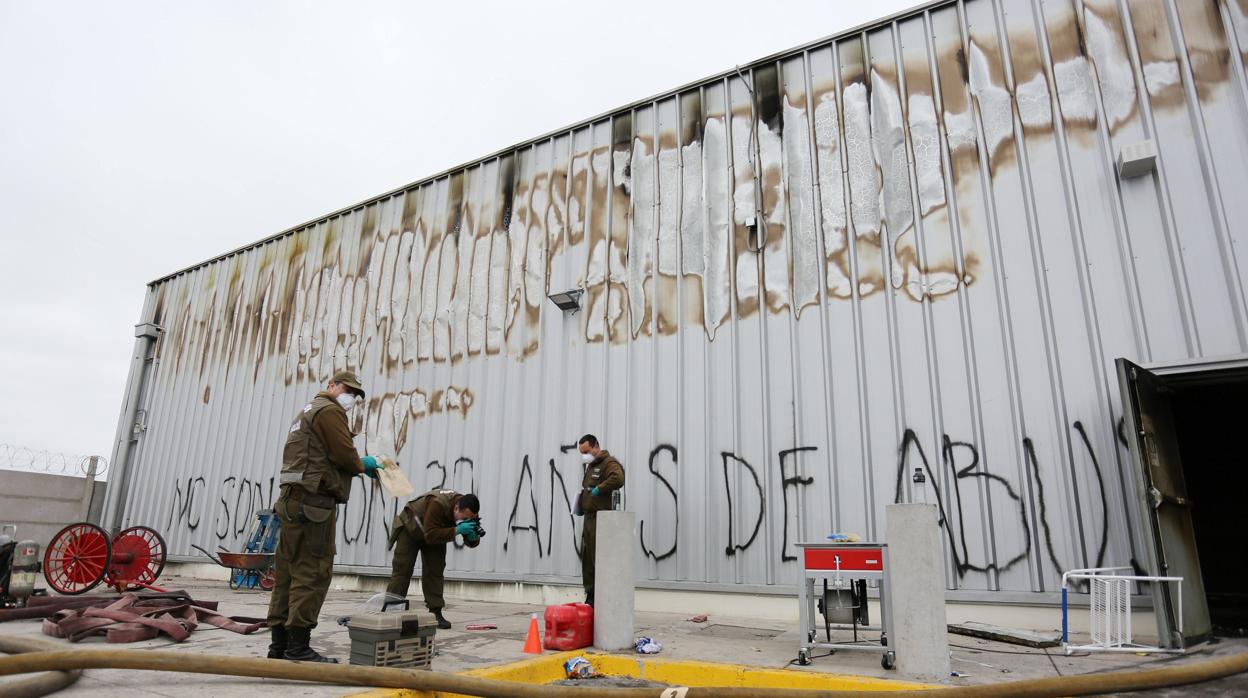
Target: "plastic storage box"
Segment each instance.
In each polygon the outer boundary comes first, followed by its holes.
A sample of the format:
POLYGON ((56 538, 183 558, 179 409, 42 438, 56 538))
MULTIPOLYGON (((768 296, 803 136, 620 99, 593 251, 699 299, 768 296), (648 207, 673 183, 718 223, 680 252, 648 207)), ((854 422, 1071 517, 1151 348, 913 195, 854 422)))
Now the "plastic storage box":
POLYGON ((417 611, 369 613, 351 616, 347 624, 351 641, 350 664, 357 665, 417 669, 431 669, 434 641, 436 633, 436 620, 431 614, 417 611))

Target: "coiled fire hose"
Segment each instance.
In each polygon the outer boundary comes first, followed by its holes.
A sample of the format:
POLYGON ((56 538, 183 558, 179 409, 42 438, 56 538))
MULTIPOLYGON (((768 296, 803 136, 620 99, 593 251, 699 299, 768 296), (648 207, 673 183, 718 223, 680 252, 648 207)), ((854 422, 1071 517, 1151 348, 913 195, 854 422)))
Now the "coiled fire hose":
MULTIPOLYGON (((328 684, 447 692, 486 698, 652 698, 675 695, 690 698, 721 696, 732 698, 847 698, 861 695, 857 691, 763 688, 724 688, 690 687, 684 692, 673 693, 671 688, 600 688, 526 684, 428 671, 313 663, 142 650, 47 650, 47 643, 0 636, 0 652, 15 655, 0 658, 0 676, 40 672, 69 672, 87 669, 121 669, 182 672, 317 682, 328 684)), ((1159 668, 1025 680, 995 684, 937 689, 942 698, 1048 697, 1086 695, 1140 690, 1204 682, 1248 671, 1248 651, 1219 658, 1159 668)), ((872 691, 873 696, 900 698, 930 698, 932 692, 923 690, 872 691)), ((0 684, 0 695, 42 695, 9 693, 15 684, 0 684)))

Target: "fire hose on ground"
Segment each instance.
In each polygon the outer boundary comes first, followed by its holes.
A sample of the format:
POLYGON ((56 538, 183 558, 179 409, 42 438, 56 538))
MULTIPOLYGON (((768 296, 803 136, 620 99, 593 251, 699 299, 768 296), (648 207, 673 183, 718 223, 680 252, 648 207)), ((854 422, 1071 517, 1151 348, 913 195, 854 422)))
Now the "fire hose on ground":
MULTIPOLYGON (((331 664, 319 664, 241 657, 217 656, 164 651, 104 650, 49 650, 50 643, 26 638, 0 637, 0 651, 14 656, 0 657, 0 676, 52 671, 52 679, 42 679, 46 693, 12 693, 16 684, 0 685, 0 695, 36 696, 60 689, 77 678, 73 673, 86 669, 119 669, 180 672, 303 681, 352 686, 449 692, 485 698, 655 698, 672 689, 575 687, 527 684, 427 671, 331 664)), ((1160 668, 1057 677, 942 689, 938 693, 949 698, 993 698, 1009 696, 1039 697, 1089 695, 1167 687, 1210 681, 1248 671, 1248 651, 1218 658, 1160 668)), ((722 696, 741 698, 846 698, 860 692, 765 688, 717 688, 691 687, 681 695, 691 698, 722 696)), ((927 690, 876 691, 871 695, 914 698, 932 695, 927 690)), ((30 691, 31 681, 25 681, 26 691, 30 691)))
MULTIPOLYGON (((7 698, 36 698, 53 693, 76 683, 82 672, 79 668, 74 670, 59 670, 39 673, 29 678, 0 685, 0 696, 7 698)), ((61 650, 61 645, 33 638, 24 639, 4 637, 0 637, 0 653, 13 654, 54 651, 61 650)))

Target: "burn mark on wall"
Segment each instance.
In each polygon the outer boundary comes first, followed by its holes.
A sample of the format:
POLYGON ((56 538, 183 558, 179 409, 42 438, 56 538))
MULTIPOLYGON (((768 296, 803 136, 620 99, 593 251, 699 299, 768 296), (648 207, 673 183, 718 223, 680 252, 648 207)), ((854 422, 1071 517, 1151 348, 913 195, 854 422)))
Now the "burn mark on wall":
MULTIPOLYGON (((580 150, 571 157, 570 174, 571 179, 567 203, 567 242, 570 248, 582 244, 585 234, 587 196, 590 190, 589 182, 590 154, 587 150, 580 150)), ((580 141, 579 135, 573 135, 574 140, 580 141)))
MULTIPOLYGON (((1218 92, 1232 77, 1231 64, 1232 57, 1226 40, 1228 28, 1223 25, 1219 7, 1222 3, 1214 0, 1203 2, 1179 2, 1175 4, 1182 27, 1186 50, 1199 99, 1203 102, 1209 102, 1216 98, 1218 92)), ((1238 11, 1242 13, 1242 8, 1230 8, 1235 3, 1227 2, 1228 14, 1238 11)))
POLYGON ((1073 137, 1080 146, 1090 147, 1094 144, 1095 126, 1097 121, 1094 91, 1095 87, 1087 57, 1086 46, 1080 25, 1075 16, 1074 7, 1064 4, 1045 6, 1045 32, 1047 36, 1054 83, 1051 88, 1057 95, 1058 109, 1068 136, 1073 137))
POLYGON ((606 272, 607 282, 605 311, 606 315, 606 339, 613 344, 622 344, 628 340, 627 319, 632 311, 629 297, 628 278, 628 233, 632 216, 631 204, 633 181, 632 143, 634 136, 633 113, 624 113, 613 117, 612 124, 611 176, 611 197, 606 249, 606 272))
POLYGON ((1095 66, 1097 80, 1101 94, 1106 121, 1112 133, 1116 131, 1136 115, 1136 92, 1133 68, 1127 56, 1125 39, 1121 29, 1122 24, 1116 3, 1112 0, 1085 0, 1082 31, 1087 47, 1087 52, 1095 66))
MULTIPOLYGON (((839 54, 844 100, 838 105, 832 76, 821 73, 808 100, 802 61, 763 65, 729 81, 734 172, 726 173, 728 140, 720 104, 711 109, 700 88, 599 124, 486 161, 327 219, 257 248, 258 263, 247 265, 241 255, 216 262, 158 285, 154 312, 171 327, 157 352, 176 347, 177 368, 160 379, 180 381, 190 350, 205 394, 221 380, 209 371, 223 353, 223 377, 250 353, 256 382, 268 360, 285 364, 286 384, 322 380, 336 368, 370 365, 370 354, 381 352, 380 371, 388 377, 420 361, 454 361, 507 346, 518 361, 538 352, 537 319, 565 233, 569 245, 585 245, 585 210, 589 210, 584 328, 588 341, 624 341, 625 318, 632 317, 634 335, 643 336, 653 316, 647 272, 651 209, 660 208, 660 238, 679 241, 683 295, 682 324, 662 312, 657 328, 663 333, 702 322, 710 340, 731 311, 726 296, 735 286, 738 318, 749 318, 761 298, 773 314, 817 302, 808 279, 823 269, 831 299, 850 298, 846 208, 855 222, 859 294, 882 291, 881 231, 886 220, 899 256, 893 268, 908 277, 936 272, 953 277, 943 257, 926 270, 896 238, 909 231, 908 165, 896 156, 905 149, 896 134, 905 125, 913 136, 924 211, 944 202, 933 143, 930 99, 901 105, 891 59, 867 66, 862 41, 854 37, 828 47, 839 54), (814 198, 807 120, 813 120, 820 176, 818 180, 827 258, 812 256, 814 198), (849 158, 845 173, 838 166, 842 129, 849 158), (746 221, 762 212, 755 226, 762 238, 746 229, 746 221), (761 263, 749 247, 766 240, 761 263), (842 177, 849 179, 850 201, 840 195, 842 177), (789 216, 799 222, 788 241, 789 216), (731 223, 736 243, 725 235, 731 223), (736 259, 724 259, 735 244, 736 259), (726 191, 728 173, 736 182, 726 191)), ((1000 90, 999 58, 977 38, 969 43, 971 54, 942 38, 937 53, 946 90, 971 85, 991 125, 1000 90)), ((967 283, 980 253, 974 229, 983 221, 963 221, 967 283)), ((965 145, 950 113, 944 115, 956 172, 965 145)), ((907 295, 921 301, 957 287, 956 280, 907 295)), ((659 278, 672 254, 663 242, 659 278)), ((720 103, 724 85, 712 85, 720 103)))
MULTIPOLYGON (((633 142, 629 160, 631 207, 627 246, 627 270, 622 277, 627 283, 630 332, 632 337, 650 336, 655 302, 653 295, 654 258, 656 241, 656 230, 654 212, 659 194, 655 174, 655 159, 653 138, 640 134, 633 142)), ((663 320, 660 316, 659 325, 663 330, 663 320)), ((653 118, 647 110, 645 119, 653 118)))

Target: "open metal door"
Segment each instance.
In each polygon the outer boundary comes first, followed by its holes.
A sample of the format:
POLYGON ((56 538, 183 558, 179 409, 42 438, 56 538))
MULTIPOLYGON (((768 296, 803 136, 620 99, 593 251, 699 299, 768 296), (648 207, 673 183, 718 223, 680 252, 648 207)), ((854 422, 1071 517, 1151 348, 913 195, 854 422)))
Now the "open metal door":
POLYGON ((1138 502, 1142 508, 1146 534, 1144 542, 1151 574, 1183 577, 1181 628, 1172 585, 1152 584, 1161 647, 1180 648, 1211 635, 1212 629, 1200 566, 1189 498, 1185 483, 1169 393, 1163 378, 1120 357, 1116 362, 1121 391, 1128 446, 1133 458, 1138 502))

